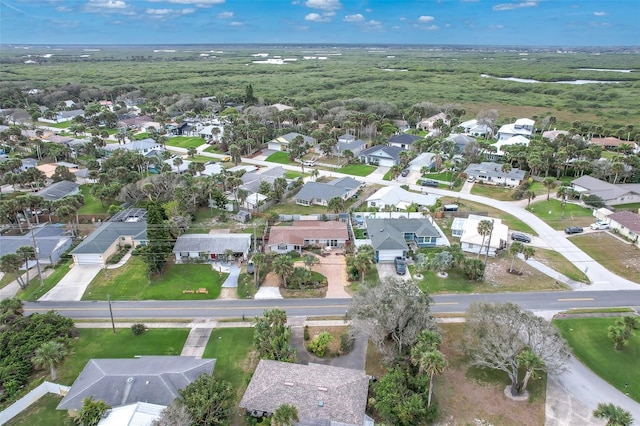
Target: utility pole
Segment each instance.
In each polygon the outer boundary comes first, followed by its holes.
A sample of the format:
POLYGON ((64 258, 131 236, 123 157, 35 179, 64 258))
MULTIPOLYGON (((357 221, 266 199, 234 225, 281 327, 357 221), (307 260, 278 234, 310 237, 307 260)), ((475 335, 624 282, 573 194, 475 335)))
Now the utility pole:
MULTIPOLYGON (((35 252, 35 257, 38 275, 41 288, 44 287, 43 279, 39 262, 38 254, 38 250, 35 238, 34 229, 33 225, 32 227, 31 225, 31 233, 32 241, 35 252)), ((29 268, 28 261, 27 262, 26 267, 29 268)))
POLYGON ((111 321, 113 333, 116 334, 115 323, 114 325, 114 320, 111 303, 110 295, 108 295, 108 302, 109 310, 111 321))

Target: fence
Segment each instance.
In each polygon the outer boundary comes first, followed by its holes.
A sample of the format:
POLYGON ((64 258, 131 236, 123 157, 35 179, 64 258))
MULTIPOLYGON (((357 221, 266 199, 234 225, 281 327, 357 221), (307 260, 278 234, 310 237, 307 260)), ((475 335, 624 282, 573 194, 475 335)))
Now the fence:
POLYGON ((57 384, 45 381, 41 384, 0 413, 0 426, 8 422, 32 404, 36 402, 43 396, 48 393, 52 393, 60 395, 65 395, 69 391, 70 387, 57 384))

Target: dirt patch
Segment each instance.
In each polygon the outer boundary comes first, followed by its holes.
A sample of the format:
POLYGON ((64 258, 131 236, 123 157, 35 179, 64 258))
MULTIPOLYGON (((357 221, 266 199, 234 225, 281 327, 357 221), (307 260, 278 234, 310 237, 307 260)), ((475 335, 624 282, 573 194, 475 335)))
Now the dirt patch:
POLYGON ((217 299, 238 299, 237 292, 237 288, 222 288, 221 291, 220 295, 217 299))
POLYGON ((327 289, 326 285, 325 287, 314 289, 309 289, 297 290, 285 289, 282 287, 280 287, 280 292, 283 298, 322 298, 326 297, 327 289))
POLYGON ((333 340, 329 342, 327 353, 327 356, 323 358, 327 358, 339 355, 340 347, 341 336, 347 328, 346 326, 334 326, 330 327, 309 327, 309 331, 310 339, 304 342, 305 346, 307 350, 311 341, 321 333, 324 332, 328 332, 333 338, 333 340))
POLYGON ((572 242, 594 259, 612 272, 632 281, 636 282, 640 282, 640 249, 634 245, 627 242, 619 237, 607 232, 596 232, 578 236, 572 238, 572 242))
POLYGON ((559 290, 567 288, 563 285, 527 264, 523 264, 522 259, 516 259, 513 266, 515 272, 509 273, 508 271, 511 267, 512 259, 507 256, 499 256, 488 261, 485 273, 485 281, 497 291, 528 291, 559 290), (522 274, 519 273, 522 268, 522 274))
POLYGON ((279 287, 280 285, 280 277, 278 276, 273 272, 269 272, 265 278, 261 286, 268 287, 279 287))

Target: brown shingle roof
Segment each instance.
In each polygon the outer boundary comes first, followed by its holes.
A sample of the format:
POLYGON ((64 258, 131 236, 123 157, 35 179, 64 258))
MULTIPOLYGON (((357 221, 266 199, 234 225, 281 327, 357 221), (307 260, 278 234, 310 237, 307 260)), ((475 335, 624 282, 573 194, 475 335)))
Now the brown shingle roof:
POLYGON ((269 245, 280 244, 286 244, 303 245, 305 240, 338 239, 347 240, 348 236, 347 226, 345 222, 329 221, 325 222, 321 221, 294 221, 292 226, 275 226, 271 228, 269 238, 269 245))
POLYGON ((640 235, 640 215, 634 213, 630 211, 619 211, 608 216, 608 220, 609 219, 616 222, 634 232, 640 235))

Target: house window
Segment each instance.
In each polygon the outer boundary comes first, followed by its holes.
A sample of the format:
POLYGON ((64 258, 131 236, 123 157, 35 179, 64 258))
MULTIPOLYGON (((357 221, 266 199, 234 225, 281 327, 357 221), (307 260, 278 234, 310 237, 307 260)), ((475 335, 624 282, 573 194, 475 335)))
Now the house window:
POLYGON ((337 247, 338 245, 338 241, 334 239, 335 240, 330 240, 330 246, 333 247, 337 247))
POLYGON ((189 257, 189 252, 180 252, 180 257, 189 257))
POLYGON ((287 245, 285 244, 278 244, 277 249, 282 251, 283 250, 287 250, 287 245))

